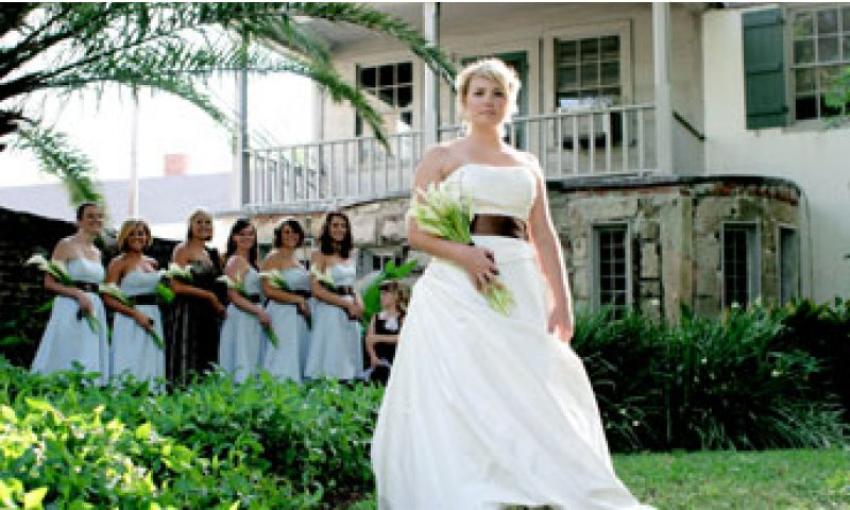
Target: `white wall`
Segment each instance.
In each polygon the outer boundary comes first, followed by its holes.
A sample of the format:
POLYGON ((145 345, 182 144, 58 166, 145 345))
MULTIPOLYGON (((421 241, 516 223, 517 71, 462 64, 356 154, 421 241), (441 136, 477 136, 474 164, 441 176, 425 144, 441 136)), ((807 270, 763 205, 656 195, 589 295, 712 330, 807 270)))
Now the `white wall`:
MULTIPOLYGON (((802 241, 804 293, 819 301, 825 301, 837 295, 850 296, 850 261, 843 258, 850 250, 850 162, 850 127, 826 130, 821 124, 757 130, 746 130, 742 39, 740 10, 708 11, 703 17, 703 73, 705 77, 705 125, 707 140, 705 149, 707 173, 716 174, 756 174, 787 178, 797 183, 803 189, 806 199, 801 208, 802 214, 811 213, 810 240, 804 231, 802 241)), ((805 216, 801 220, 804 230, 808 220, 805 216)))

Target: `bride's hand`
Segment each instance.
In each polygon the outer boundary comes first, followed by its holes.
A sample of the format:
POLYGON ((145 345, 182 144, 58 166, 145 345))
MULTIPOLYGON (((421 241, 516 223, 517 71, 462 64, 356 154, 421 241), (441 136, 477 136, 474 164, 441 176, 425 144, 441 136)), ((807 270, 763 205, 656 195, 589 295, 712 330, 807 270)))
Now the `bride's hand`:
POLYGON ((478 291, 481 291, 495 281, 498 276, 499 272, 495 262, 493 252, 484 248, 473 246, 464 246, 465 250, 460 258, 460 262, 462 266, 468 273, 474 285, 478 291))
POLYGON ((572 313, 564 307, 556 306, 550 311, 547 329, 549 333, 554 335, 563 342, 568 343, 571 341, 574 333, 574 319, 572 313))

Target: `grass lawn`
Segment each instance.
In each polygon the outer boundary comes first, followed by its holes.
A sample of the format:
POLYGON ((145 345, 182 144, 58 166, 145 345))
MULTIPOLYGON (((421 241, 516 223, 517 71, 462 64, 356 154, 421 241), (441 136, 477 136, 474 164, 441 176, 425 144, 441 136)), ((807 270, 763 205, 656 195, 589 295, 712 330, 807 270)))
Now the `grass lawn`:
MULTIPOLYGON (((640 500, 661 510, 676 509, 702 510, 723 509, 757 510, 768 509, 850 509, 850 450, 793 450, 754 452, 686 452, 616 455, 614 461, 618 474, 640 500)), ((375 508, 374 499, 369 499, 349 506, 347 510, 371 510, 375 508)))
POLYGON ((850 509, 850 449, 837 450, 782 450, 759 452, 676 452, 668 454, 615 455, 615 464, 618 474, 642 501, 662 509, 850 509))

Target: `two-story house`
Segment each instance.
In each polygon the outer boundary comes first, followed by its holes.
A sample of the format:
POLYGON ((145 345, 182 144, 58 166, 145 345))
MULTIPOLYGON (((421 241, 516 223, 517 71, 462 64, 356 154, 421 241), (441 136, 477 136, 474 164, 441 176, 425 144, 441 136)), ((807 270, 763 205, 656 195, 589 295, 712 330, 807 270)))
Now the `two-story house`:
MULTIPOLYGON (((483 56, 498 56, 515 68, 522 82, 519 109, 505 140, 537 155, 547 178, 552 214, 561 237, 574 294, 579 306, 636 306, 653 315, 675 317, 682 303, 704 314, 714 314, 733 303, 746 304, 758 298, 774 303, 805 295, 821 301, 850 294, 850 231, 845 224, 850 215, 850 127, 829 127, 830 117, 847 112, 827 107, 824 97, 839 69, 850 64, 850 4, 594 3, 408 3, 380 5, 420 27, 460 65, 483 56)), ((403 215, 414 169, 424 145, 459 134, 453 91, 400 44, 361 30, 317 23, 312 28, 329 42, 337 70, 371 95, 389 125, 391 152, 382 149, 350 107, 337 105, 317 92, 315 143, 284 147, 252 147, 247 151, 238 192, 245 211, 251 211, 267 226, 284 214, 301 216, 315 229, 322 211, 339 206, 352 216, 363 270, 377 269, 387 260, 406 256, 403 215)))

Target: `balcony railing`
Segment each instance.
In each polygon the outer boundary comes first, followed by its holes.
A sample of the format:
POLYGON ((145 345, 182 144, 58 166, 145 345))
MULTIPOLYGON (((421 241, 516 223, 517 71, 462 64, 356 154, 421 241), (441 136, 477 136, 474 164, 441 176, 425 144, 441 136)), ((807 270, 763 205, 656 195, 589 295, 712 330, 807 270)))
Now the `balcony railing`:
MULTIPOLYGON (((422 132, 413 131, 389 136, 390 153, 371 136, 271 148, 249 150, 249 200, 245 207, 252 209, 275 209, 304 208, 383 199, 408 195, 411 185, 414 169, 422 153, 422 132)), ((587 176, 648 173, 656 169, 655 150, 654 107, 650 105, 630 105, 591 110, 553 113, 516 117, 506 128, 506 141, 537 156, 548 179, 563 179, 587 176)), ((441 141, 457 137, 461 132, 461 126, 443 126, 439 131, 441 141)))

